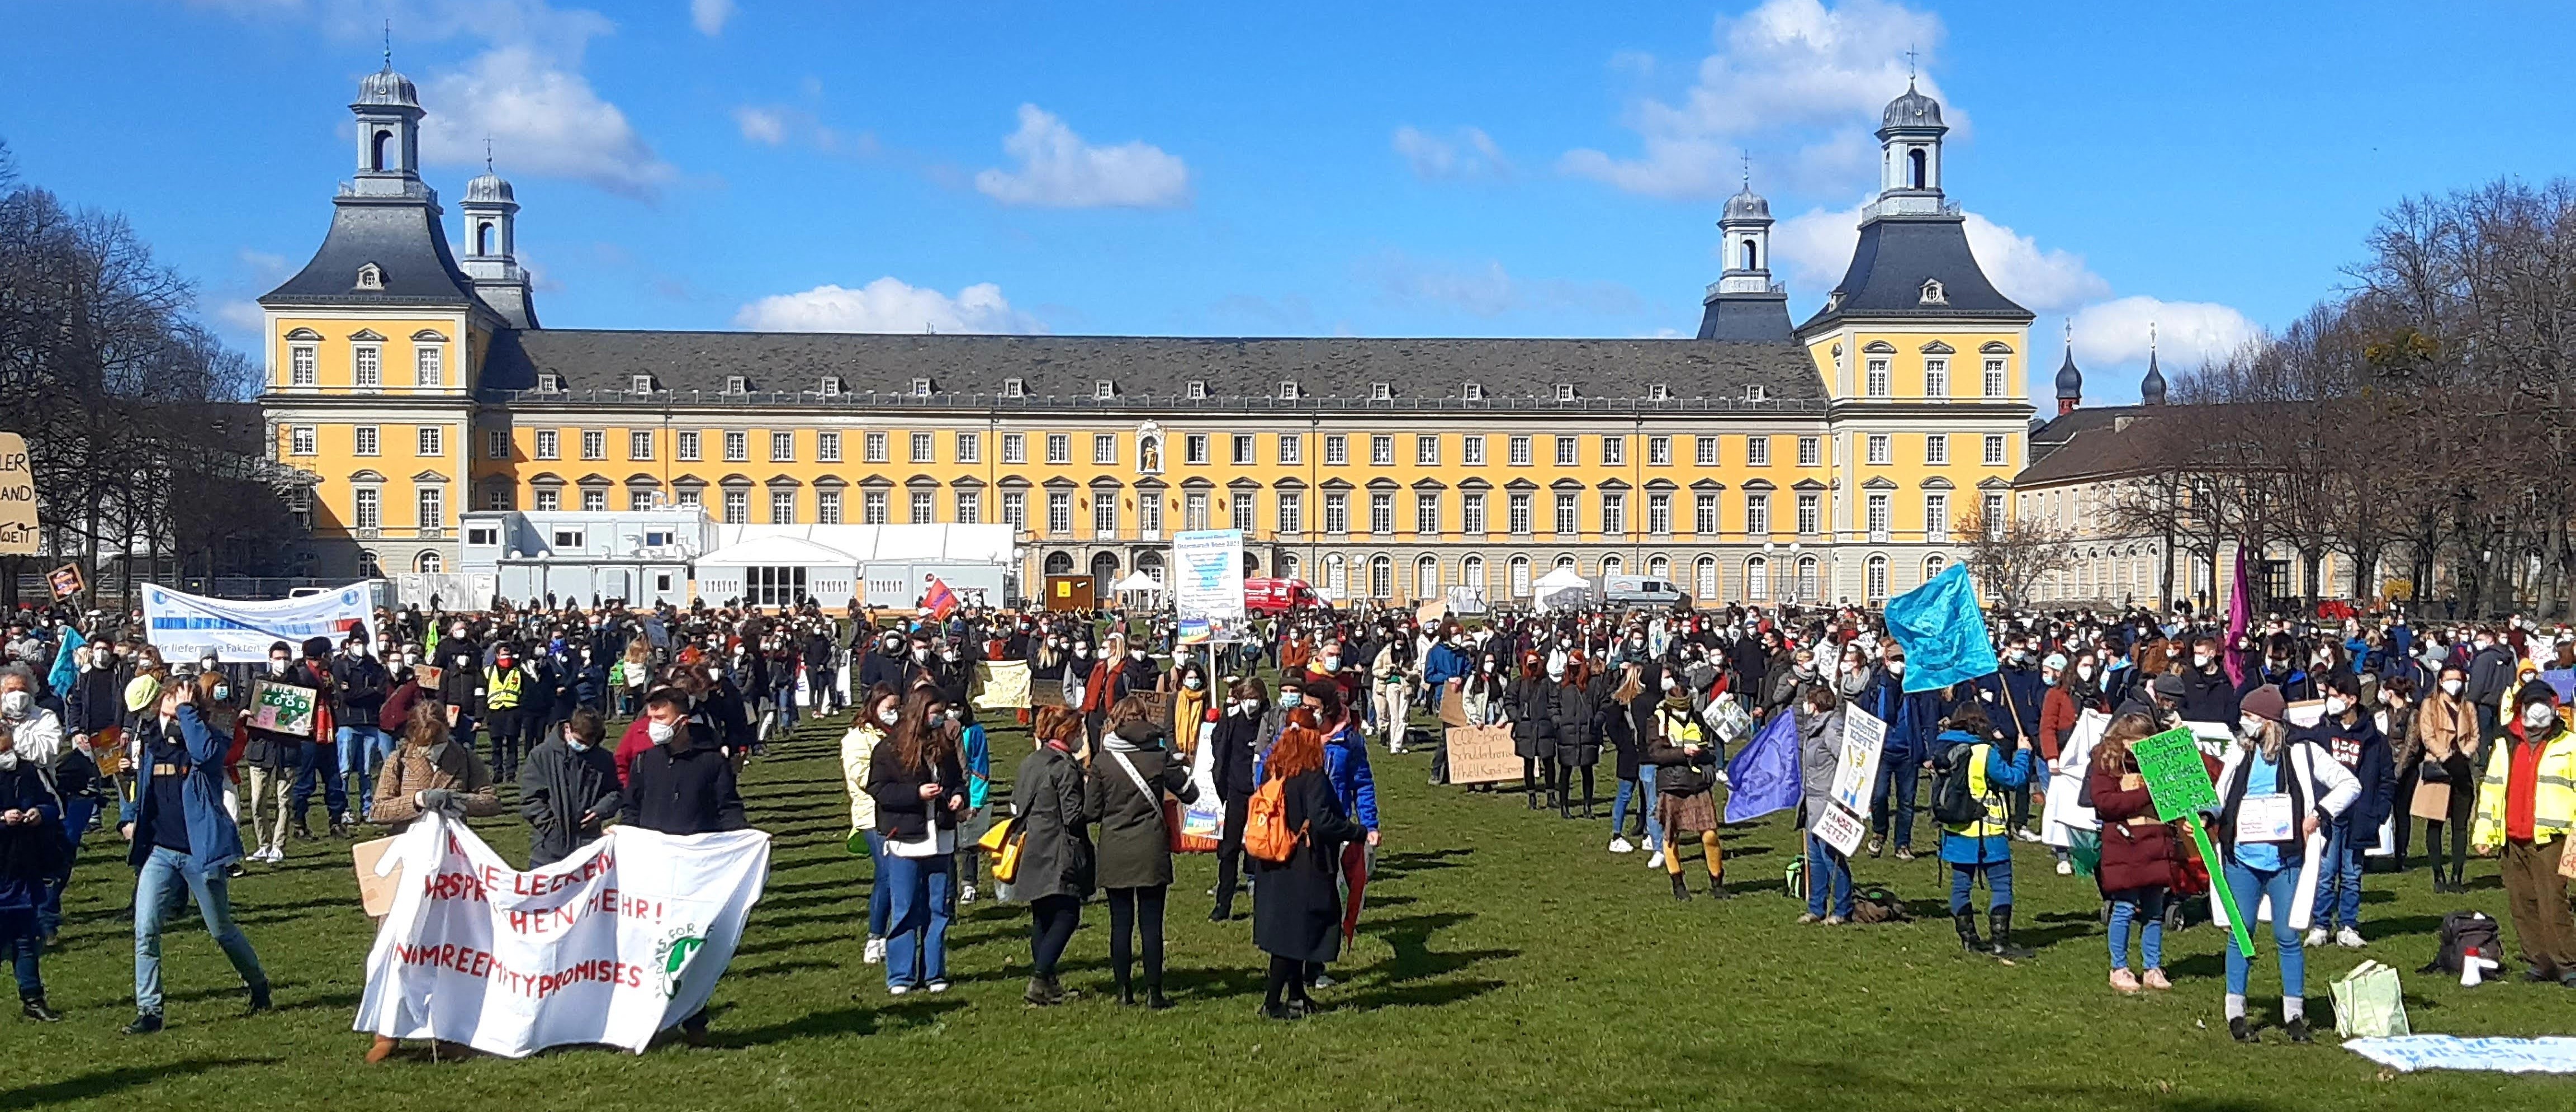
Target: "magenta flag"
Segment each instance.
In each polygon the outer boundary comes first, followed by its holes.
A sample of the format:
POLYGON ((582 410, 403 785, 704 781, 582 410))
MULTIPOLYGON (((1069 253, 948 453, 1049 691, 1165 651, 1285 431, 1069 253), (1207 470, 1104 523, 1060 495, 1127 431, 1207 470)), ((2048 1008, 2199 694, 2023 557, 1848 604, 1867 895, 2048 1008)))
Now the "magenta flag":
POLYGON ((2223 659, 2224 667, 2232 684, 2242 687, 2254 652, 2242 645, 2251 628, 2251 602, 2246 557, 2242 544, 2236 553, 2223 659))

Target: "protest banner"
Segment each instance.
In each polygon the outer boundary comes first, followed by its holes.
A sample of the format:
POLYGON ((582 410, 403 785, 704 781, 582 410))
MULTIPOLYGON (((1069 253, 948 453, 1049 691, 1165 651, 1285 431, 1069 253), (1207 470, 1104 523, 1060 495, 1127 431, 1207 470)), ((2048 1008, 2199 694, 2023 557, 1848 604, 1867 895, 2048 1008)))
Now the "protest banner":
POLYGON ((1522 761, 1515 751, 1510 725, 1451 727, 1444 732, 1450 784, 1496 783, 1521 779, 1524 773, 1522 761))
POLYGON ((1886 723, 1856 706, 1846 708, 1841 737, 1841 754, 1828 795, 1827 813, 1813 818, 1810 830, 1847 857, 1856 851, 1869 826, 1866 819, 1883 750, 1886 723))
POLYGON ((293 645, 316 636, 339 642, 350 630, 363 627, 371 612, 371 584, 357 583, 311 596, 275 601, 247 601, 212 599, 150 584, 144 586, 143 607, 147 640, 168 660, 198 660, 211 655, 224 663, 264 663, 272 644, 281 640, 293 645))
POLYGON ((976 664, 976 706, 984 708, 1010 709, 1031 707, 1031 682, 1028 662, 1024 660, 990 660, 976 664))
POLYGON ((37 500, 32 469, 24 437, 15 432, 0 432, 0 555, 34 555, 39 548, 39 524, 37 500))
POLYGON ((1242 561, 1243 533, 1240 529, 1182 531, 1174 534, 1169 559, 1175 571, 1171 589, 1178 625, 1177 644, 1186 645, 1235 642, 1246 617, 1242 561))
POLYGON ((313 688, 262 680, 255 685, 249 723, 253 728, 281 734, 311 736, 315 725, 317 693, 313 688))
POLYGON ((524 872, 514 870, 472 831, 433 812, 402 834, 376 864, 380 876, 399 868, 405 877, 370 951, 355 1029, 391 1038, 457 1041, 487 1053, 516 1059, 559 1044, 604 1044, 641 1053, 654 1035, 702 1009, 736 950, 745 920, 762 893, 770 852, 770 836, 754 829, 680 837, 623 825, 559 862, 524 872))
MULTIPOLYGON (((2201 813, 2220 804, 2193 729, 2184 725, 2134 742, 2130 748, 2161 820, 2181 823, 2205 862, 2210 863, 2211 898, 2226 907, 2235 906, 2219 862, 2200 820, 2201 813)), ((2249 958, 2254 954, 2250 934, 2239 916, 2229 915, 2230 927, 2239 951, 2249 958)))
POLYGON ((54 597, 59 600, 80 594, 85 589, 85 579, 78 564, 65 564, 48 573, 48 582, 54 597))

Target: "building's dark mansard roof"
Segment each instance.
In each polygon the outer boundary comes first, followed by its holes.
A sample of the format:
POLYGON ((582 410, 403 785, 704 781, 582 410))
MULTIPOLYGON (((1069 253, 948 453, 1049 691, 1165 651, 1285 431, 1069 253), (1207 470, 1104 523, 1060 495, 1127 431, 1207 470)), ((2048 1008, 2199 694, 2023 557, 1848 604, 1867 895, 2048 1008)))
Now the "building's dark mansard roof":
POLYGON ((1801 333, 1829 326, 1848 316, 1872 320, 1965 320, 2028 323, 2035 315, 1997 291, 1975 260, 1964 232, 1964 218, 1956 215, 1882 216, 1864 223, 1847 273, 1828 296, 1827 305, 1800 327, 1801 333), (1940 303, 1924 302, 1925 281, 1936 280, 1942 285, 1940 303))
POLYGON ((470 280, 454 260, 435 204, 416 198, 336 197, 332 221, 324 242, 300 272, 258 300, 264 305, 416 306, 430 308, 481 308, 470 280), (358 289, 359 270, 370 262, 381 268, 384 288, 377 290, 358 289))
POLYGON ((1721 294, 1708 297, 1697 339, 1754 343, 1794 344, 1795 336, 1788 313, 1786 293, 1768 294, 1721 294))
POLYGON ((1825 401, 1826 388, 1809 355, 1784 336, 1770 342, 1584 339, 1249 338, 876 334, 542 329, 501 332, 483 371, 482 386, 489 391, 533 390, 540 372, 554 373, 566 391, 627 391, 635 374, 652 374, 658 392, 721 394, 735 375, 753 392, 813 392, 825 376, 837 376, 844 393, 910 394, 916 378, 928 378, 936 394, 1002 396, 1008 379, 1018 378, 1027 397, 1093 398, 1099 382, 1109 381, 1117 395, 1181 400, 1195 379, 1209 398, 1280 398, 1282 384, 1294 381, 1303 398, 1368 399, 1384 383, 1392 400, 1459 398, 1464 384, 1477 383, 1488 398, 1554 398, 1557 384, 1571 384, 1582 399, 1646 399, 1658 384, 1675 400, 1741 401, 1751 385, 1774 402, 1825 401))

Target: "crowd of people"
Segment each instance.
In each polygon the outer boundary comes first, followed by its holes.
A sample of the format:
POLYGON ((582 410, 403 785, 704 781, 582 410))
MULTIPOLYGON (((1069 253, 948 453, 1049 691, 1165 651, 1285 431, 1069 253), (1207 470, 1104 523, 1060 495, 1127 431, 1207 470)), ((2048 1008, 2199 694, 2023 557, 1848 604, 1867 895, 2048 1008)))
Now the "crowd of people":
MULTIPOLYGON (((2170 991, 2165 940, 2217 874, 2235 899, 2202 912, 2222 923, 2269 917, 2287 1038, 2306 1041, 2304 950, 2366 946, 2360 889, 2374 855, 2393 873, 2411 870, 2417 821, 2433 892, 2461 893, 2470 856, 2496 856, 2528 979, 2576 987, 2576 942, 2560 862, 2576 813, 2576 749, 2564 708, 2576 690, 2576 634, 2529 620, 2417 630, 2400 614, 2332 622, 2279 618, 2242 630, 2142 611, 1997 617, 1998 670, 1951 685, 1907 691, 1905 648, 1869 610, 1500 611, 1468 621, 1407 611, 1303 611, 1254 621, 1226 645, 1175 647, 1169 617, 958 610, 883 622, 862 608, 631 607, 542 600, 475 611, 389 610, 339 640, 273 644, 264 667, 163 659, 131 616, 27 613, 8 632, 0 675, 0 950, 12 960, 26 1017, 55 1021, 40 975, 84 839, 113 831, 135 873, 135 1035, 163 1027, 160 939, 184 892, 243 981, 254 1012, 270 1005, 262 959, 232 914, 228 885, 317 841, 308 814, 320 794, 329 837, 379 836, 435 811, 466 820, 515 814, 530 827, 531 868, 562 859, 615 823, 686 835, 749 825, 736 777, 803 716, 852 715, 838 746, 851 815, 850 851, 870 861, 864 961, 883 965, 887 994, 948 991, 947 934, 955 911, 989 891, 1028 906, 1031 1006, 1071 997, 1057 970, 1093 894, 1108 906, 1111 985, 1119 1003, 1164 1008, 1164 930, 1181 814, 1216 813, 1211 920, 1231 922, 1248 883, 1254 944, 1270 961, 1262 1014, 1286 1020, 1308 1013, 1352 933, 1345 914, 1383 839, 1371 754, 1427 748, 1432 782, 1448 780, 1445 726, 1506 727, 1520 782, 1476 785, 1568 823, 1608 823, 1608 853, 1643 853, 1679 900, 1730 894, 1724 844, 1730 756, 1767 735, 1794 739, 1806 924, 1841 925, 1856 917, 1853 862, 1815 830, 1855 712, 1885 724, 1862 857, 1912 861, 1926 817, 1963 948, 2015 961, 2015 857, 2094 877, 2104 902, 2111 990, 2170 991), (2218 858, 2204 861, 2147 792, 2134 744, 2180 725, 2198 736, 2221 801, 2203 820, 2218 858), (249 689, 263 680, 317 692, 313 728, 291 733, 253 727, 249 689), (977 663, 1025 662, 1031 706, 979 707, 977 663), (1033 741, 1004 794, 993 792, 988 724, 1025 723, 1033 741), (1685 875, 1696 842, 1704 884, 1685 875)), ((2237 1039, 2258 1039, 2245 1005, 2253 960, 2228 946, 2225 1018, 2237 1039)), ((705 1039, 704 1012, 681 1024, 685 1039, 705 1039)))

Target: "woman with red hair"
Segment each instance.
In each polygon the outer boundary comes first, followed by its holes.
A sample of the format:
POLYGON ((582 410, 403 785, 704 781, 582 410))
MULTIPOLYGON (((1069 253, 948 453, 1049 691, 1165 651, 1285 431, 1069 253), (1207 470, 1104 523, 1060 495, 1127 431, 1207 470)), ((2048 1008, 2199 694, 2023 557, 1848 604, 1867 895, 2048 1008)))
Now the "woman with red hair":
POLYGON ((1254 861, 1255 944, 1270 957, 1262 1015, 1274 1019, 1302 1018, 1316 1006, 1305 990, 1309 980, 1338 955, 1342 917, 1339 877, 1343 844, 1364 839, 1367 832, 1345 815, 1325 769, 1324 738, 1301 708, 1263 762, 1263 779, 1281 782, 1286 827, 1300 832, 1297 846, 1285 862, 1254 861))

